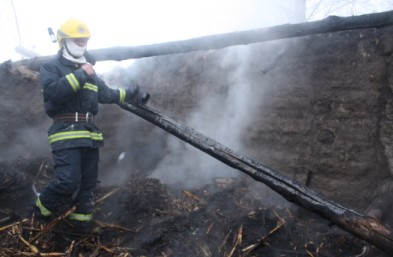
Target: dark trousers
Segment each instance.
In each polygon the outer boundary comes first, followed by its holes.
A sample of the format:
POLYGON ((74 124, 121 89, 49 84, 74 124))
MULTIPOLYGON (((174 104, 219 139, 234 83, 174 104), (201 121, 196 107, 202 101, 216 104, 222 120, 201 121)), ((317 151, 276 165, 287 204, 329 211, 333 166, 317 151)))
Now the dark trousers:
POLYGON ((76 205, 75 213, 90 214, 93 212, 94 204, 94 191, 97 181, 99 154, 99 148, 71 148, 54 151, 52 151, 55 171, 55 176, 44 190, 39 197, 43 206, 52 212, 56 212, 63 211, 71 206, 76 205))

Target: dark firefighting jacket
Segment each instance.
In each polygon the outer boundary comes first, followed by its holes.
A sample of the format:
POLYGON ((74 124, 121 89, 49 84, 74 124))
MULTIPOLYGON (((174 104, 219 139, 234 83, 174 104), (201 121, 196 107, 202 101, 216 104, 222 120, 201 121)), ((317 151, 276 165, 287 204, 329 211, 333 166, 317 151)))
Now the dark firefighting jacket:
MULTIPOLYGON (((42 65, 40 69, 40 84, 42 89, 44 105, 47 115, 55 120, 48 130, 48 138, 53 150, 78 147, 92 147, 94 148, 103 146, 103 136, 100 130, 92 121, 92 116, 98 115, 98 103, 108 104, 115 103, 119 104, 123 103, 127 92, 123 89, 113 89, 108 87, 103 80, 94 75, 89 77, 81 68, 81 64, 76 64, 64 58, 60 51, 54 59, 42 65), (65 115, 76 118, 68 121, 56 121, 56 117, 66 116, 65 115)), ((87 53, 86 58, 88 62, 94 63, 87 53)))

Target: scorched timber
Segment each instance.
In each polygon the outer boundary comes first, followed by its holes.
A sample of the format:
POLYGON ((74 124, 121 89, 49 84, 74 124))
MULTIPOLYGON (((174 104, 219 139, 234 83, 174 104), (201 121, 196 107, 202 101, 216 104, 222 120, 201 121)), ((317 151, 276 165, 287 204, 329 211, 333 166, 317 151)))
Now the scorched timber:
POLYGON ((183 53, 201 50, 207 50, 218 49, 236 45, 246 45, 261 42, 280 39, 297 37, 316 34, 367 28, 378 28, 386 26, 393 25, 393 11, 389 11, 381 13, 347 17, 331 16, 323 20, 296 24, 287 24, 253 30, 234 32, 201 37, 187 40, 171 42, 159 44, 129 47, 116 47, 91 51, 90 52, 98 61, 105 60, 114 60, 119 61, 123 60, 163 55, 183 53))
MULTIPOLYGON (((184 53, 201 50, 206 50, 219 49, 236 45, 244 45, 273 40, 298 37, 316 34, 328 33, 342 31, 371 28, 380 28, 393 25, 393 11, 388 11, 374 14, 368 14, 357 16, 346 17, 330 16, 322 20, 317 21, 293 24, 287 24, 252 30, 234 32, 207 36, 185 40, 169 42, 157 44, 136 46, 123 46, 91 50, 88 52, 98 61, 106 61, 111 60, 118 61, 164 55, 184 53)), ((23 61, 22 62, 29 65, 31 69, 36 70, 44 62, 48 60, 52 56, 47 56, 23 61)))
POLYGON ((300 206, 329 220, 344 230, 366 241, 392 256, 393 254, 393 233, 392 229, 381 224, 376 220, 338 204, 326 198, 320 194, 285 176, 253 160, 239 154, 210 138, 162 114, 151 107, 147 106, 136 107, 127 103, 123 108, 135 114, 149 122, 159 127, 189 144, 217 159, 227 165, 241 171, 256 180, 265 184, 288 200, 300 206))

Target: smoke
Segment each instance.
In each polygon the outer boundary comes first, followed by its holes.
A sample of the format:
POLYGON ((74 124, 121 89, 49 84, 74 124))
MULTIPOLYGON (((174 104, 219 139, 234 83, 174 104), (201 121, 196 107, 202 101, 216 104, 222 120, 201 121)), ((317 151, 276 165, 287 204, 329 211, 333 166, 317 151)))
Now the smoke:
POLYGON ((18 133, 9 143, 10 147, 5 147, 2 149, 2 153, 0 161, 14 162, 20 158, 34 157, 41 156, 48 156, 50 153, 50 148, 49 143, 47 137, 47 124, 34 127, 19 128, 18 133))
MULTIPOLYGON (((250 104, 252 101, 251 87, 246 74, 250 50, 246 47, 236 47, 228 49, 227 53, 221 62, 222 68, 233 70, 227 79, 227 85, 228 89, 224 96, 209 93, 201 98, 201 105, 197 112, 190 115, 185 124, 222 144, 238 151, 242 152, 242 144, 241 136, 245 129, 249 123, 251 108, 250 104)), ((196 187, 211 183, 214 178, 225 177, 234 177, 238 176, 239 172, 232 169, 204 153, 174 138, 169 138, 168 143, 167 154, 157 166, 151 176, 159 179, 163 182, 170 185, 181 185, 187 187, 196 187)))
MULTIPOLYGON (((188 115, 183 123, 201 133, 234 150, 239 153, 248 153, 243 144, 245 140, 243 136, 246 132, 257 106, 261 99, 257 99, 252 89, 260 85, 260 81, 255 81, 249 76, 250 70, 250 61, 253 53, 249 46, 236 46, 219 51, 225 53, 219 64, 222 69, 222 74, 218 74, 217 83, 225 83, 225 91, 211 89, 202 97, 198 96, 199 106, 196 111, 188 115)), ((236 178, 242 173, 226 165, 182 141, 172 136, 160 140, 165 140, 164 147, 159 150, 164 152, 149 176, 155 178, 166 184, 177 187, 200 187, 210 183, 216 178, 236 178)), ((223 31, 229 31, 249 29, 290 22, 304 21, 304 6, 295 4, 283 11, 281 4, 265 4, 263 8, 253 0, 253 5, 240 4, 230 9, 232 13, 242 14, 240 19, 232 18, 232 22, 224 22, 232 28, 223 31), (272 5, 276 10, 280 10, 279 15, 271 15, 274 11, 269 11, 272 5), (295 16, 289 20, 288 12, 295 16), (267 15, 261 15, 259 11, 263 11, 267 15), (250 13, 257 13, 260 15, 250 15, 250 13), (253 8, 257 5, 261 8, 253 8)), ((168 72, 155 72, 154 68, 146 68, 149 72, 149 78, 145 78, 147 85, 156 84, 163 86, 170 84, 168 91, 173 97, 179 85, 197 90, 199 81, 202 87, 206 85, 205 81, 200 81, 194 77, 210 76, 211 81, 215 76, 208 71, 195 75, 196 71, 192 73, 191 79, 184 75, 188 66, 196 67, 185 63, 177 64, 178 59, 156 57, 151 59, 140 60, 145 61, 159 70, 168 72)), ((117 158, 118 163, 128 163, 123 167, 130 167, 129 163, 136 163, 131 160, 136 152, 126 149, 119 152, 117 158)), ((149 149, 145 141, 144 158, 150 158, 150 154, 155 151, 153 143, 149 149)), ((106 181, 120 181, 119 173, 115 179, 106 179, 106 181)), ((258 188, 266 189, 263 184, 258 183, 258 188)), ((129 70, 128 74, 133 73, 139 75, 136 71, 129 70)), ((129 172, 129 168, 123 172, 125 176, 129 172)), ((152 100, 154 101, 154 88, 151 88, 153 95, 152 100)), ((220 33, 215 30, 211 33, 220 33)), ((155 142, 155 137, 150 139, 155 142)), ((206 69, 210 69, 207 65, 206 69)))
MULTIPOLYGON (((247 148, 244 144, 246 140, 245 135, 255 116, 259 111, 258 107, 262 100, 260 92, 264 83, 260 81, 252 73, 256 71, 251 66, 256 64, 252 58, 255 53, 252 47, 244 46, 237 46, 222 50, 224 54, 219 62, 222 75, 214 74, 217 80, 225 78, 221 83, 225 83, 226 90, 218 90, 219 93, 211 88, 202 96, 197 99, 200 103, 199 108, 188 116, 184 124, 226 146, 238 153, 247 156, 247 148), (259 87, 259 95, 254 91, 259 87)), ((200 188, 227 178, 234 179, 236 186, 242 181, 240 177, 243 173, 228 166, 188 144, 174 137, 168 137, 164 156, 158 164, 150 176, 175 189, 190 188, 200 188)), ((259 195, 266 206, 273 206, 290 207, 289 203, 282 197, 262 183, 249 179, 247 183, 248 187, 246 195, 259 195)), ((268 47, 277 50, 282 54, 284 48, 279 44, 264 44, 268 47)))

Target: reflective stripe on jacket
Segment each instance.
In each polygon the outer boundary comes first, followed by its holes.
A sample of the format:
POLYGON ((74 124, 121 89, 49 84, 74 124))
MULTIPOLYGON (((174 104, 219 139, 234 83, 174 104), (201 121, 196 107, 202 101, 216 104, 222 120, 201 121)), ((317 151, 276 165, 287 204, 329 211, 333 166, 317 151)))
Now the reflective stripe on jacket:
POLYGON ((51 126, 48 131, 48 139, 51 145, 52 150, 57 150, 66 148, 83 147, 88 147, 97 148, 103 146, 104 142, 103 143, 104 138, 101 132, 96 125, 92 123, 80 122, 59 122, 55 121, 51 126))
POLYGON ((91 132, 83 130, 81 131, 75 131, 61 132, 53 134, 48 137, 50 142, 50 143, 54 143, 58 141, 64 140, 77 139, 84 139, 99 140, 103 140, 103 138, 102 133, 91 132))

